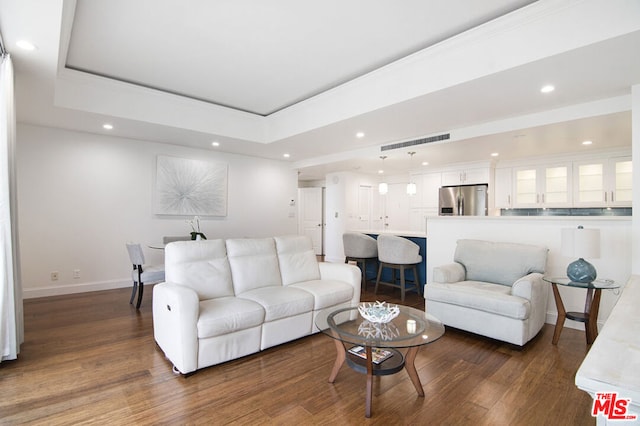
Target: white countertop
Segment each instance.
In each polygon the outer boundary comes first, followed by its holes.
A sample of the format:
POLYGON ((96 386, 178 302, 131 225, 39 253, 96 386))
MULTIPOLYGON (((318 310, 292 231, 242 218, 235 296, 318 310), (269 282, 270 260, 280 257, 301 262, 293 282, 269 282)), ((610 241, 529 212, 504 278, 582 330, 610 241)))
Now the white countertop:
POLYGON ((369 234, 382 235, 380 234, 388 235, 392 235, 406 237, 412 237, 425 238, 427 237, 426 233, 418 231, 406 230, 379 230, 365 229, 363 230, 350 230, 350 232, 359 232, 369 234))

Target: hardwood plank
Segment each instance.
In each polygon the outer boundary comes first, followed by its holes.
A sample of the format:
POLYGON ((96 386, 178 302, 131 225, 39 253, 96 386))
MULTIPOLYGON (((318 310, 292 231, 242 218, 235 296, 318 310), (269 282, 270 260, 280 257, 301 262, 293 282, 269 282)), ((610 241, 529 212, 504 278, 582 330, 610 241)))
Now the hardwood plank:
MULTIPOLYGON (((335 358, 335 344, 324 335, 314 335, 236 360, 202 370, 188 377, 173 375, 171 365, 154 343, 151 317, 152 289, 148 286, 140 312, 128 304, 130 290, 126 289, 25 300, 25 340, 18 360, 0 363, 0 424, 159 424, 360 424, 364 422, 365 377, 343 365, 333 384, 326 382, 335 358)), ((426 397, 419 397, 405 370, 392 376, 376 377, 373 383, 373 417, 366 421, 371 424, 450 424, 523 425, 556 424, 573 425, 596 424, 590 414, 591 398, 573 385, 574 376, 588 348, 582 331, 565 329, 557 345, 552 345, 553 325, 545 325, 540 335, 522 349, 517 347, 450 328, 441 339, 420 349, 415 363, 426 397)), ((400 291, 388 288, 377 294, 363 292, 362 301, 382 300, 400 304, 400 291)), ((424 298, 409 292, 404 303, 424 310, 424 298)))

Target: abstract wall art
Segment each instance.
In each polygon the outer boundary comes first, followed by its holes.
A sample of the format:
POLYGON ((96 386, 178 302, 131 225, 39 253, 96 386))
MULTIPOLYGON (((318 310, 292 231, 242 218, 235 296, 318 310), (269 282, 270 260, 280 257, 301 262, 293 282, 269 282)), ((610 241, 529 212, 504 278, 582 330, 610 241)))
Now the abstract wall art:
POLYGON ((189 215, 212 216, 227 216, 227 185, 228 165, 224 163, 180 158, 165 156, 158 156, 156 167, 156 182, 154 208, 155 214, 166 215, 189 215))

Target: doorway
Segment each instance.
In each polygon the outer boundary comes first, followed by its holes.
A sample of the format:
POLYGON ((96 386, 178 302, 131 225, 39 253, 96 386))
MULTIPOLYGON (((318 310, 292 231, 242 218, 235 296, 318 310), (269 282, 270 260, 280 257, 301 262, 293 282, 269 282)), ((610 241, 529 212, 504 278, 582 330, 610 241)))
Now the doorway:
POLYGON ((325 228, 324 213, 324 201, 325 193, 324 188, 316 187, 298 188, 298 195, 299 203, 298 216, 299 220, 298 229, 299 234, 308 236, 312 242, 314 251, 316 255, 320 256, 324 255, 324 232, 325 228))

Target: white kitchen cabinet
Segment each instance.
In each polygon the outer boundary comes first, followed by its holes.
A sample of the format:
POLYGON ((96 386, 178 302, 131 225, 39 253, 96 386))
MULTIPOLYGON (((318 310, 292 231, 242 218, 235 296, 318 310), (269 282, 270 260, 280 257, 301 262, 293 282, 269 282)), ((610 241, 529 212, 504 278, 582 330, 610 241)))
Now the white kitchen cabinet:
POLYGON ((422 175, 422 188, 423 192, 422 199, 422 207, 428 209, 438 209, 439 205, 439 190, 442 184, 442 173, 426 173, 422 175))
POLYGON ((572 207, 572 201, 571 183, 572 177, 571 172, 572 168, 570 163, 563 163, 552 165, 528 167, 519 167, 513 169, 513 207, 525 208, 556 207, 572 207))
POLYGON ((512 168, 496 168, 494 177, 495 181, 493 190, 494 194, 494 204, 496 208, 513 208, 512 183, 512 168))
POLYGON ((631 207, 632 195, 632 164, 631 157, 615 157, 603 160, 582 161, 574 163, 574 206, 579 207, 631 207))
POLYGON ((442 172, 442 186, 464 185, 479 184, 485 184, 489 182, 489 176, 490 172, 488 167, 486 168, 473 168, 461 170, 450 171, 442 172))
POLYGON ((410 208, 438 208, 439 199, 438 196, 438 192, 441 185, 441 173, 437 172, 432 173, 426 173, 410 175, 410 182, 416 183, 417 192, 414 196, 409 196, 409 202, 410 208))
POLYGON ((410 174, 409 179, 409 183, 412 183, 416 185, 416 193, 413 195, 409 195, 409 208, 418 208, 422 207, 423 203, 423 174, 410 174))

